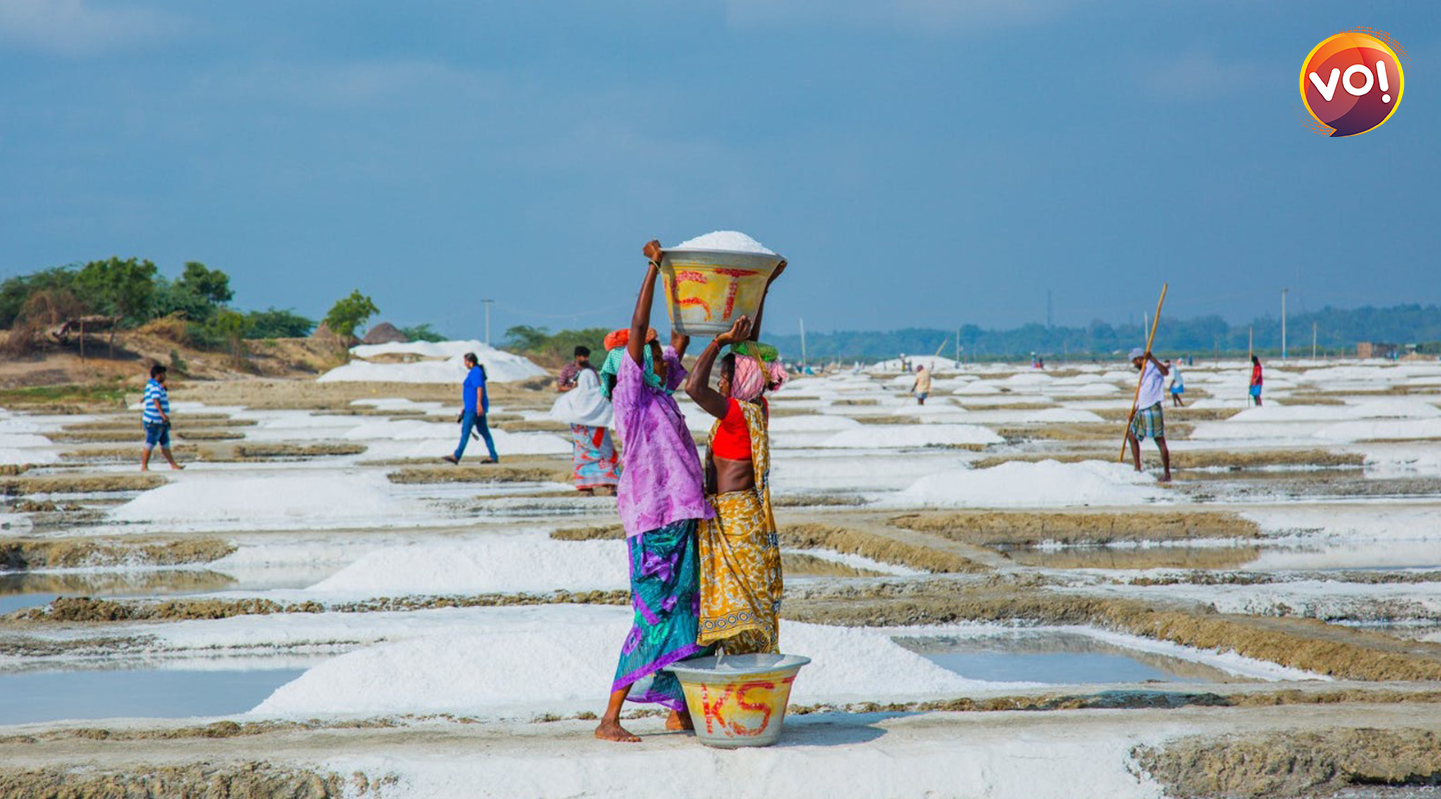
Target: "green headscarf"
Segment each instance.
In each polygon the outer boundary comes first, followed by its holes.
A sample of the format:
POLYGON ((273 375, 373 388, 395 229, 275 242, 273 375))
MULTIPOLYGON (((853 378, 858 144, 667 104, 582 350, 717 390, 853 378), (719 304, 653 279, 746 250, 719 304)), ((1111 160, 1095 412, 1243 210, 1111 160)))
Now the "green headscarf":
POLYGON ((731 345, 731 351, 738 355, 758 358, 765 363, 775 362, 779 356, 778 349, 771 345, 755 341, 744 341, 731 345))
MULTIPOLYGON (((611 399, 611 382, 617 378, 622 358, 630 357, 626 347, 618 347, 609 351, 603 365, 600 370, 601 393, 607 400, 611 399), (612 380, 607 380, 608 375, 612 380)), ((653 362, 652 348, 647 344, 643 349, 642 375, 646 385, 657 389, 662 387, 659 376, 655 372, 653 362)), ((669 389, 666 393, 673 393, 669 389)))

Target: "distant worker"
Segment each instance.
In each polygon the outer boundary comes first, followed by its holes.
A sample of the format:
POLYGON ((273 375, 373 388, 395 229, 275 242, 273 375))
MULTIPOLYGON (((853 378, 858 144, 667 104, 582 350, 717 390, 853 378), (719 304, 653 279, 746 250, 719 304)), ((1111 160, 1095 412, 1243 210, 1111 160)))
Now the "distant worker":
POLYGON ((577 379, 581 373, 586 370, 596 371, 589 361, 591 350, 587 347, 582 345, 575 347, 573 352, 574 360, 563 368, 557 380, 556 390, 559 394, 577 388, 577 379))
POLYGON ((463 456, 473 430, 477 431, 484 440, 489 451, 489 457, 479 462, 484 463, 498 463, 498 455, 487 423, 488 405, 487 379, 485 369, 478 362, 477 356, 473 353, 466 353, 463 357, 463 361, 467 368, 467 375, 463 383, 463 411, 459 419, 462 428, 459 445, 453 454, 444 456, 443 460, 453 464, 458 464, 463 456))
POLYGON ((1166 366, 1170 371, 1170 391, 1173 407, 1184 407, 1184 403, 1181 396, 1184 392, 1184 382, 1179 365, 1173 365, 1171 360, 1164 361, 1166 366))
POLYGON ((916 395, 919 405, 924 405, 927 397, 931 389, 931 376, 929 371, 927 371, 923 365, 917 365, 917 376, 911 389, 912 393, 916 395))
POLYGON ((573 448, 573 480, 579 493, 606 496, 614 495, 620 472, 619 456, 609 429, 613 423, 613 410, 610 400, 602 393, 598 372, 587 360, 591 350, 580 345, 575 351, 575 361, 563 370, 556 388, 562 394, 551 408, 550 417, 570 425, 573 448))
POLYGON ((1142 373, 1140 384, 1127 437, 1133 456, 1135 471, 1141 471, 1140 440, 1150 437, 1154 439, 1161 454, 1164 472, 1161 482, 1169 482, 1171 478, 1168 447, 1165 441, 1163 411, 1162 405, 1164 380, 1170 369, 1162 364, 1148 351, 1137 348, 1131 351, 1130 356, 1134 367, 1142 373))
POLYGON ((1254 355, 1251 356, 1252 368, 1249 384, 1249 395, 1256 406, 1262 406, 1263 370, 1258 357, 1254 355))
POLYGON ((145 434, 145 441, 142 456, 141 471, 149 471, 148 465, 154 448, 158 443, 164 457, 174 471, 184 468, 174 460, 170 446, 170 408, 167 389, 165 385, 167 378, 167 367, 157 364, 150 367, 150 377, 145 388, 142 401, 142 421, 145 434))

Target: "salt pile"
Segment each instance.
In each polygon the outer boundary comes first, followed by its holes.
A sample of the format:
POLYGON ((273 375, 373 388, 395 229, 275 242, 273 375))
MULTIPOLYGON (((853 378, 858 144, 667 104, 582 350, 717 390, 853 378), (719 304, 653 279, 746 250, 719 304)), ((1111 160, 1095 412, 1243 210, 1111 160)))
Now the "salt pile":
POLYGON ((952 470, 924 476, 897 494, 887 498, 884 504, 905 507, 1041 507, 1131 505, 1153 502, 1166 496, 1149 475, 1135 472, 1129 465, 1091 461, 1069 464, 1048 460, 1035 463, 1009 462, 984 470, 952 470))
POLYGON ((468 352, 474 352, 486 371, 488 380, 499 383, 520 381, 548 374, 544 369, 524 357, 492 348, 479 341, 463 341, 391 343, 378 345, 363 345, 352 348, 351 353, 357 360, 331 370, 317 378, 317 382, 460 383, 467 375, 462 356, 468 352), (409 363, 377 363, 367 360, 382 355, 409 355, 423 359, 409 363))
POLYGON ((675 250, 696 250, 729 251, 771 255, 777 254, 748 235, 738 231, 714 231, 686 241, 666 249, 675 250))
POLYGON ((842 431, 816 445, 823 448, 912 448, 916 447, 982 445, 1001 443, 1004 439, 984 426, 966 424, 936 424, 896 425, 863 425, 857 428, 842 431))
POLYGON ((354 522, 389 525, 407 516, 405 504, 392 495, 389 483, 381 473, 271 477, 247 477, 222 473, 187 473, 167 485, 146 492, 113 510, 109 517, 115 521, 201 527, 219 522, 243 522, 248 529, 259 529, 277 524, 314 527, 323 523, 354 522))
POLYGON ((534 535, 506 535, 460 544, 391 546, 370 552, 345 569, 310 588, 307 592, 375 596, 415 593, 432 594, 549 592, 563 589, 577 591, 625 589, 629 584, 625 543, 609 540, 570 542, 554 541, 544 534, 534 535))
MULTIPOLYGON (((276 691, 252 712, 267 716, 308 716, 316 714, 459 712, 490 716, 592 710, 603 701, 614 672, 616 656, 632 622, 630 608, 593 608, 579 614, 573 605, 504 613, 491 609, 469 615, 470 624, 449 633, 372 646, 322 663, 276 691)), ((988 687, 1031 687, 1022 683, 992 683, 963 678, 896 644, 886 634, 870 630, 786 622, 782 630, 783 651, 810 656, 814 661, 796 682, 791 700, 798 703, 905 700, 950 695, 988 687)))

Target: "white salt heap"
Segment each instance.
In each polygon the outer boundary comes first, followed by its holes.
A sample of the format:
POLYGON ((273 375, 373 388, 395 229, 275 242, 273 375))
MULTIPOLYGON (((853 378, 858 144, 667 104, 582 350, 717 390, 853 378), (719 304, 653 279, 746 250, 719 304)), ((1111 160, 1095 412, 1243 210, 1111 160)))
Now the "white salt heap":
POLYGON ((730 251, 775 255, 775 253, 748 235, 738 231, 714 231, 686 241, 666 249, 679 250, 707 250, 730 251))

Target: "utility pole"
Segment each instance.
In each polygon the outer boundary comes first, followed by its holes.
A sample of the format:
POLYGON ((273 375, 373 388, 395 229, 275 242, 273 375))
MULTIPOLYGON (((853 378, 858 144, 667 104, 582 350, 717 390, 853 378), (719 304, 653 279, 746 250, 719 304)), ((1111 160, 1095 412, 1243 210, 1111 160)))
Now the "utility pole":
POLYGON ((1254 357, 1254 345, 1253 341, 1254 337, 1254 325, 1248 327, 1248 360, 1252 357, 1254 357))
POLYGON ((961 362, 960 328, 956 328, 955 357, 958 369, 961 362))
POLYGON ((491 344, 490 315, 491 306, 494 301, 493 299, 483 299, 482 302, 484 306, 485 314, 485 343, 488 348, 491 344))
POLYGON ((799 318, 799 324, 802 352, 802 358, 801 363, 802 367, 802 371, 804 374, 804 369, 808 361, 806 351, 806 345, 804 323, 803 318, 799 318))
POLYGON ((1313 321, 1313 337, 1312 356, 1312 360, 1315 360, 1317 355, 1317 323, 1313 321))
POLYGON ((1284 362, 1287 356, 1286 317, 1286 302, 1288 289, 1283 287, 1281 301, 1281 358, 1284 362))

